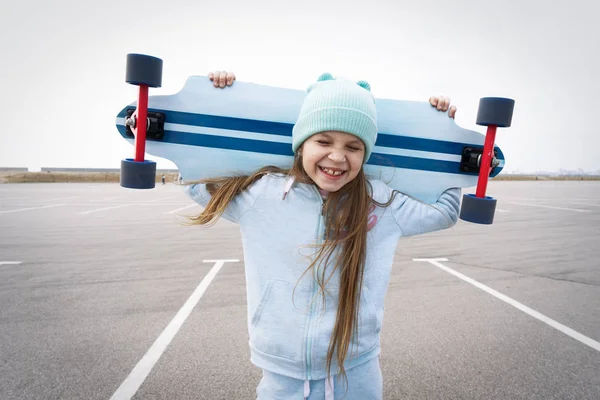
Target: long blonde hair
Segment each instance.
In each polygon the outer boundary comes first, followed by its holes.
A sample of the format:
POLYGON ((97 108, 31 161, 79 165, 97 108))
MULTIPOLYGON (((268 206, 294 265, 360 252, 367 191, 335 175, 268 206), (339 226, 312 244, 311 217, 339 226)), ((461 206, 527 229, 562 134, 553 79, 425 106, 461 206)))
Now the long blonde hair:
MULTIPOLYGON (((364 271, 366 260, 368 216, 371 205, 386 206, 394 199, 394 193, 386 204, 379 203, 372 198, 372 188, 361 168, 357 177, 336 192, 329 193, 325 201, 323 211, 325 218, 325 240, 319 246, 314 259, 303 275, 316 268, 320 273, 316 280, 320 288, 319 292, 325 302, 325 287, 335 271, 340 269, 340 286, 336 319, 329 345, 326 362, 328 376, 330 375, 332 362, 335 354, 340 373, 347 382, 344 364, 350 345, 353 334, 358 336, 358 319, 364 271), (327 266, 337 248, 340 254, 333 264, 333 270, 326 275, 325 269, 317 268, 322 264, 327 266)), ((294 177, 297 182, 315 184, 302 168, 302 158, 297 154, 291 169, 283 169, 271 166, 264 167, 249 176, 242 176, 206 179, 199 182, 206 183, 211 198, 201 215, 189 217, 193 224, 210 225, 217 221, 233 198, 268 173, 281 173, 294 177)))

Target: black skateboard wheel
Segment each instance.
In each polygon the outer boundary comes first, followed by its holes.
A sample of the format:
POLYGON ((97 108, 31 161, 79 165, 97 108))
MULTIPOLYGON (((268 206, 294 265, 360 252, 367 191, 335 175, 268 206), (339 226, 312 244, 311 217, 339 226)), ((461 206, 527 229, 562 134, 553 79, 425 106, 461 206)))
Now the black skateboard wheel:
POLYGON ((484 126, 494 125, 500 127, 510 127, 514 108, 515 101, 513 99, 492 97, 480 99, 477 117, 476 124, 484 126))
POLYGON ((156 163, 148 160, 137 162, 132 159, 126 159, 121 161, 120 184, 122 187, 134 189, 151 189, 155 187, 156 173, 156 163))
POLYGON ((492 224, 493 222, 496 204, 497 203, 496 199, 487 196, 482 198, 479 198, 472 194, 464 194, 463 197, 460 214, 460 219, 470 222, 480 224, 492 224))
POLYGON ((139 54, 127 54, 126 77, 126 82, 135 85, 145 85, 149 87, 161 87, 162 81, 162 74, 163 62, 161 59, 151 56, 139 54))

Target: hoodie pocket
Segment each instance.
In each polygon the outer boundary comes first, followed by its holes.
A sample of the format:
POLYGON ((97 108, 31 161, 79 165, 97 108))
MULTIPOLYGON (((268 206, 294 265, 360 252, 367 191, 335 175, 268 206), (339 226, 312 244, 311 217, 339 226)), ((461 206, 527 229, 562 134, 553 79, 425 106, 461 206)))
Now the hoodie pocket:
POLYGON ((311 287, 278 280, 269 280, 263 291, 259 304, 252 318, 250 333, 250 344, 254 349, 269 355, 289 359, 295 361, 303 361, 305 357, 303 349, 303 341, 307 319, 311 287))

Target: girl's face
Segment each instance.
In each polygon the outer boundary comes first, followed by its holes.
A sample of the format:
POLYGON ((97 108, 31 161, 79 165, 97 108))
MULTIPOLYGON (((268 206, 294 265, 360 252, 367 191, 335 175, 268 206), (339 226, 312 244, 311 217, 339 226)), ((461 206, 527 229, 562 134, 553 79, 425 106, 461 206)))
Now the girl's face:
POLYGON ((310 137, 302 144, 300 151, 304 170, 320 189, 329 192, 336 192, 356 177, 362 168, 365 152, 365 146, 361 139, 349 133, 334 131, 328 131, 315 134, 310 137))

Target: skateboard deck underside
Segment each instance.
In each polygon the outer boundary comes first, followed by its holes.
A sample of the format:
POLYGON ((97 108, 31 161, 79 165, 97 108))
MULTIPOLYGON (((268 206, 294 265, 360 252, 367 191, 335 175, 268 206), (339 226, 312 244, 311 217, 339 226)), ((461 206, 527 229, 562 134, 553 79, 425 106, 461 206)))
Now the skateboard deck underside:
MULTIPOLYGON (((177 167, 183 179, 188 182, 210 177, 238 175, 247 175, 268 164, 288 169, 292 165, 291 134, 306 92, 301 91, 240 82, 227 89, 216 89, 206 76, 193 76, 188 79, 183 89, 177 94, 165 96, 149 96, 149 111, 163 113, 165 118, 163 140, 147 139, 145 153, 172 161, 177 167)), ((461 128, 443 112, 439 112, 425 102, 376 99, 379 134, 371 156, 364 168, 369 178, 380 179, 393 188, 427 202, 434 202, 446 189, 455 187, 466 188, 476 186, 479 174, 461 172, 460 165, 463 149, 468 146, 483 147, 485 136, 481 133, 461 128)), ((135 139, 128 135, 124 124, 127 110, 136 108, 135 102, 123 108, 116 118, 116 125, 121 136, 133 144, 135 139)), ((491 177, 496 176, 504 167, 504 156, 499 148, 495 147, 500 165, 492 172, 491 177)))

